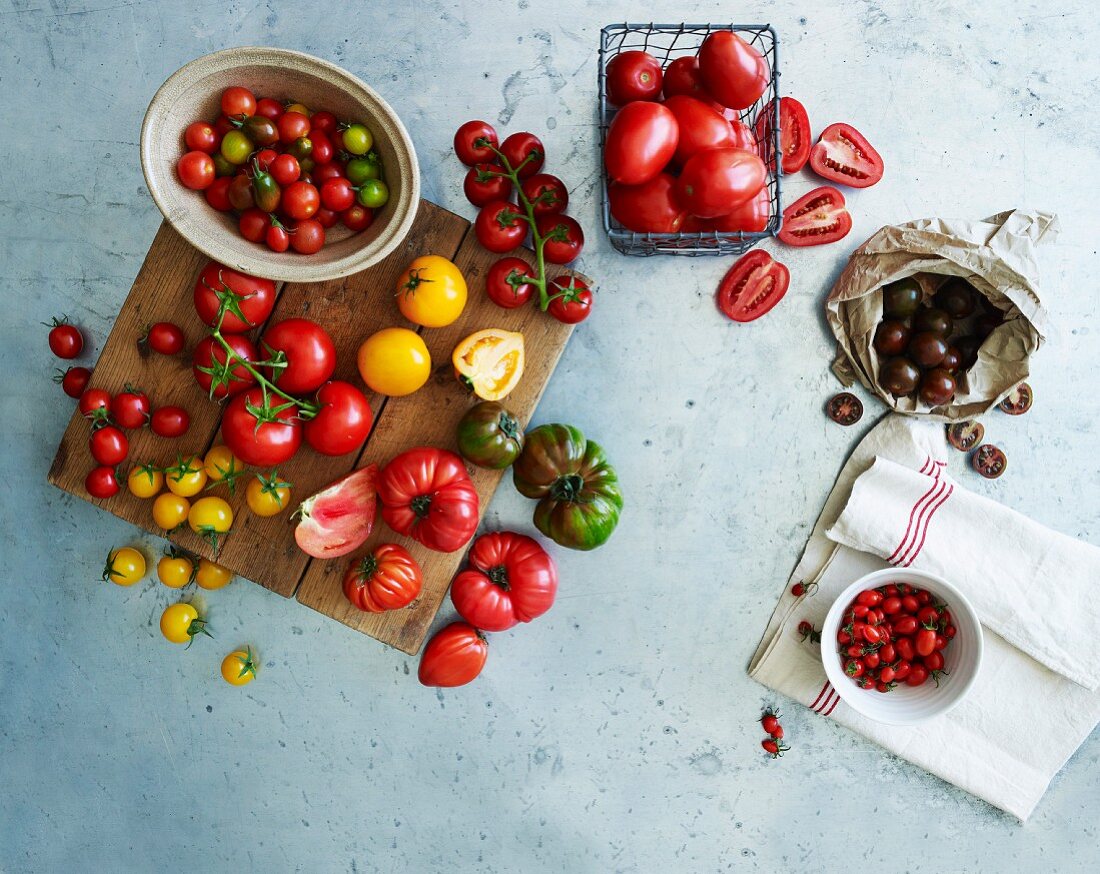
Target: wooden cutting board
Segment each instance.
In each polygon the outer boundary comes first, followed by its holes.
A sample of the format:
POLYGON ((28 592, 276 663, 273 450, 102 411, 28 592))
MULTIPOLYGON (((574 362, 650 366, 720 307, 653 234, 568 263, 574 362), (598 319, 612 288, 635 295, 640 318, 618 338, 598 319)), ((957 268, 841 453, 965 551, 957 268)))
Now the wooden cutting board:
MULTIPOLYGON (((399 325, 420 331, 432 355, 434 373, 424 389, 400 399, 369 395, 376 421, 363 451, 334 459, 318 454, 306 445, 278 473, 294 487, 289 509, 268 519, 251 514, 243 498, 243 478, 233 496, 223 486, 209 493, 224 496, 234 508, 235 522, 216 559, 236 573, 344 623, 410 654, 418 651, 466 551, 435 553, 390 530, 379 518, 367 546, 387 541, 407 547, 425 571, 422 595, 406 609, 377 615, 359 612, 342 596, 341 579, 352 557, 324 561, 311 559, 295 546, 291 514, 300 501, 351 470, 376 462, 380 467, 402 450, 424 445, 455 449, 454 428, 462 414, 477 401, 455 379, 449 357, 455 344, 472 331, 493 327, 524 333, 527 365, 520 384, 505 403, 526 426, 571 334, 572 326, 561 324, 533 306, 507 311, 490 302, 484 292, 485 273, 499 257, 480 248, 467 220, 423 200, 410 234, 393 255, 363 272, 339 280, 310 284, 284 284, 268 324, 299 316, 317 321, 332 335, 337 351, 336 377, 362 386, 356 367, 356 351, 364 338, 383 327, 399 325), (393 299, 396 280, 410 260, 424 253, 451 258, 466 276, 470 292, 468 305, 457 323, 442 329, 421 329, 403 320, 393 299)), ((90 385, 118 393, 129 382, 147 391, 154 406, 181 405, 192 415, 189 433, 176 440, 161 439, 146 429, 128 432, 131 453, 120 471, 148 460, 163 466, 174 462, 177 453, 202 455, 218 441, 222 406, 209 400, 192 378, 189 352, 206 331, 193 309, 192 290, 206 259, 166 223, 161 226, 94 369, 90 385), (187 335, 186 352, 173 358, 140 351, 136 341, 157 320, 178 323, 187 335)), ((137 499, 125 489, 109 500, 93 500, 84 489, 84 477, 94 465, 88 451, 89 424, 75 411, 60 443, 48 481, 194 553, 214 559, 211 547, 185 527, 168 533, 156 528, 151 515, 152 500, 137 499)), ((483 515, 503 474, 471 468, 483 515)), ((513 253, 532 262, 532 254, 524 248, 513 253)))

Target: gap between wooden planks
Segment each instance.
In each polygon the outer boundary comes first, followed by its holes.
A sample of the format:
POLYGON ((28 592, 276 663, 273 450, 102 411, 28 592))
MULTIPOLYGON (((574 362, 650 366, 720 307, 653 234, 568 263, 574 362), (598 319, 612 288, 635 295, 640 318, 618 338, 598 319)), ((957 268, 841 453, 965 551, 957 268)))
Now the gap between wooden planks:
MULTIPOLYGON (((465 552, 435 553, 393 532, 379 520, 365 549, 385 540, 403 544, 414 554, 424 570, 425 584, 420 598, 404 610, 375 615, 356 611, 342 595, 341 578, 351 559, 311 560, 294 543, 291 513, 303 499, 354 468, 383 463, 405 449, 424 444, 454 449, 454 427, 461 416, 475 401, 454 378, 449 355, 459 339, 476 330, 492 326, 525 333, 527 363, 524 377, 505 403, 526 426, 572 331, 532 305, 509 311, 495 306, 484 294, 485 273, 499 257, 480 248, 467 220, 423 200, 410 234, 393 255, 368 270, 337 281, 282 286, 269 323, 297 316, 315 320, 330 332, 337 348, 337 376, 360 386, 355 354, 364 337, 385 326, 406 325, 392 300, 397 278, 414 256, 431 253, 451 258, 466 276, 471 298, 457 323, 442 329, 419 329, 433 357, 433 376, 422 390, 404 398, 370 397, 376 423, 361 454, 332 458, 319 455, 306 446, 278 471, 294 488, 289 510, 269 519, 252 515, 245 506, 242 480, 235 496, 222 487, 212 491, 230 500, 236 520, 216 559, 237 573, 285 596, 297 594, 299 602, 410 654, 418 651, 465 552)), ((192 308, 192 288, 206 258, 163 223, 97 362, 90 385, 117 393, 128 381, 147 390, 155 406, 178 404, 191 413, 191 428, 185 436, 170 442, 143 430, 130 433, 130 462, 172 463, 176 453, 203 455, 217 440, 222 406, 210 402, 192 378, 189 351, 206 331, 192 308), (188 336, 187 353, 178 357, 141 354, 135 342, 149 323, 169 320, 182 326, 188 336)), ((212 548, 186 528, 166 533, 154 527, 150 500, 136 499, 126 489, 106 502, 90 498, 82 483, 92 463, 87 450, 88 424, 75 412, 61 440, 49 477, 50 482, 194 553, 213 558, 212 548)), ((503 473, 476 469, 471 471, 483 515, 503 473)), ((523 248, 512 254, 533 263, 533 254, 523 248)))

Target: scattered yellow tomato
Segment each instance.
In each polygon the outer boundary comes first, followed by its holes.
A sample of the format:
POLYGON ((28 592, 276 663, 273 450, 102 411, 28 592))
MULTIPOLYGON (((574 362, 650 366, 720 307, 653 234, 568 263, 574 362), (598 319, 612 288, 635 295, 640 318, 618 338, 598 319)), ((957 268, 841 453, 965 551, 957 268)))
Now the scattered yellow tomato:
POLYGON ((221 673, 226 682, 235 686, 247 685, 256 675, 256 666, 250 646, 244 650, 237 650, 227 655, 224 659, 221 666, 221 673))
POLYGON ((233 512, 231 506, 224 499, 214 496, 207 496, 197 500, 192 504, 187 516, 189 527, 195 532, 201 534, 209 533, 222 534, 226 533, 230 530, 233 520, 233 512))
POLYGON ((194 578, 195 570, 193 562, 186 556, 174 554, 170 554, 162 557, 159 561, 157 567, 158 578, 163 585, 175 589, 183 588, 194 578))
POLYGON ((102 576, 103 581, 109 581, 121 586, 130 586, 141 580, 146 574, 146 561, 144 555, 137 549, 130 547, 124 547, 110 551, 106 561, 102 576))
POLYGON ((525 361, 524 338, 522 334, 501 329, 487 329, 470 334, 456 346, 451 357, 458 379, 470 387, 477 396, 487 401, 498 401, 507 396, 517 385, 523 373, 525 361))
POLYGON ((144 499, 153 497, 161 491, 164 483, 163 473, 150 462, 134 468, 128 474, 127 483, 129 491, 136 497, 144 499))
POLYGON ((259 516, 266 517, 274 516, 284 510, 288 505, 291 492, 291 484, 279 479, 275 470, 269 476, 259 475, 253 477, 248 483, 246 490, 246 501, 252 512, 259 516))
POLYGON ((413 323, 426 327, 443 327, 456 321, 466 305, 468 294, 466 282, 459 268, 449 260, 437 255, 426 255, 415 259, 398 279, 396 295, 399 309, 403 316, 413 323))
POLYGON ((371 391, 390 396, 404 396, 417 390, 425 384, 431 374, 431 361, 429 352, 422 338, 412 330, 394 327, 381 330, 367 338, 359 348, 357 361, 360 374, 371 391))
POLYGON ((225 587, 233 578, 233 573, 228 568, 206 559, 200 559, 195 578, 197 585, 204 590, 215 590, 225 587))
POLYGON ((192 604, 180 602, 169 606, 164 611, 160 620, 160 629, 164 637, 172 643, 180 644, 185 643, 189 645, 197 634, 202 633, 212 637, 206 627, 206 621, 199 615, 197 610, 192 604))
POLYGON ((208 477, 203 465, 203 461, 196 455, 181 459, 173 466, 165 469, 165 476, 168 490, 176 495, 189 498, 200 492, 206 484, 208 477))
POLYGON ((167 531, 177 528, 187 519, 191 504, 187 498, 169 492, 165 492, 157 496, 153 504, 152 513, 155 523, 161 528, 167 531))
POLYGON ((307 118, 311 116, 311 111, 303 104, 295 102, 288 105, 285 112, 297 112, 307 117, 307 118))
POLYGON ((228 487, 231 494, 235 493, 235 482, 245 472, 244 465, 226 445, 215 445, 206 454, 203 461, 204 470, 207 475, 209 483, 224 483, 228 487))

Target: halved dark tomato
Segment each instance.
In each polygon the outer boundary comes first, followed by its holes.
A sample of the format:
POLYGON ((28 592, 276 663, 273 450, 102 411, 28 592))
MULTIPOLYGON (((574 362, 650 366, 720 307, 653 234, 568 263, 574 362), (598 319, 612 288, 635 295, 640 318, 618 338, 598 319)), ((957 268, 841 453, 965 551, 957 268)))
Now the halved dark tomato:
POLYGON ((830 181, 858 188, 870 187, 882 178, 884 170, 883 160, 862 134, 852 126, 844 123, 838 123, 828 126, 821 134, 819 140, 810 151, 809 159, 811 167, 815 173, 830 181))
POLYGON ((1000 477, 1007 467, 1007 457, 1001 449, 991 444, 984 444, 976 450, 971 459, 972 467, 982 476, 989 479, 994 479, 1000 477))
POLYGON ((784 296, 789 286, 790 276, 787 266, 776 261, 763 249, 755 249, 742 256, 730 269, 722 280, 717 293, 718 306, 727 317, 738 322, 750 322, 769 312, 784 296))
POLYGON ((963 421, 953 423, 947 427, 947 439, 952 446, 963 452, 968 451, 980 443, 984 437, 985 431, 984 426, 978 421, 963 421))
POLYGON ((827 415, 836 423, 847 426, 857 423, 862 417, 864 410, 861 400, 850 392, 841 392, 831 398, 826 407, 827 415))
MULTIPOLYGON (((780 101, 779 113, 781 166, 784 174, 795 173, 804 167, 810 155, 812 135, 807 112, 799 101, 791 97, 783 97, 780 101)), ((758 117, 754 127, 756 138, 760 147, 760 153, 769 167, 774 167, 774 159, 772 155, 773 131, 773 115, 770 108, 758 117)))
POLYGON ((1000 402, 998 406, 1002 411, 1011 415, 1021 415, 1025 413, 1031 408, 1033 401, 1033 391, 1028 383, 1023 382, 1018 385, 1004 398, 1000 402))
POLYGON ((844 196, 832 186, 823 186, 811 191, 787 207, 783 213, 783 225, 778 235, 779 241, 796 246, 808 246, 826 244, 842 239, 852 228, 852 219, 846 208, 844 196))

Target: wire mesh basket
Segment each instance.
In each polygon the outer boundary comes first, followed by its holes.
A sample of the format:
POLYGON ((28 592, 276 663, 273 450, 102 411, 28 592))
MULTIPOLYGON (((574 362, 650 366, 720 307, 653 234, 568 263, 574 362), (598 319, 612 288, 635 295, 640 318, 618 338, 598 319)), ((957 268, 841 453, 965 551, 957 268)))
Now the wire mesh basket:
MULTIPOLYGON (((773 140, 768 151, 779 155, 778 37, 771 25, 659 24, 625 24, 608 25, 601 30, 598 72, 601 155, 609 126, 617 110, 607 101, 606 68, 611 59, 622 52, 633 50, 647 51, 665 67, 678 57, 695 55, 706 36, 717 30, 732 30, 760 51, 767 61, 771 75, 767 88, 754 104, 739 113, 739 117, 757 137, 756 122, 763 113, 771 113, 773 123, 761 126, 773 140)), ((771 204, 768 226, 760 232, 638 233, 625 228, 611 216, 608 192, 609 180, 601 158, 603 225, 613 246, 623 254, 641 256, 661 254, 686 255, 738 255, 750 249, 760 241, 778 233, 781 223, 780 191, 781 187, 781 162, 771 162, 765 183, 771 204)), ((763 154, 762 144, 757 140, 757 147, 763 154)))

